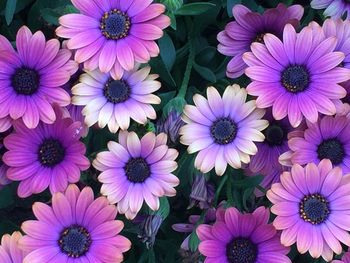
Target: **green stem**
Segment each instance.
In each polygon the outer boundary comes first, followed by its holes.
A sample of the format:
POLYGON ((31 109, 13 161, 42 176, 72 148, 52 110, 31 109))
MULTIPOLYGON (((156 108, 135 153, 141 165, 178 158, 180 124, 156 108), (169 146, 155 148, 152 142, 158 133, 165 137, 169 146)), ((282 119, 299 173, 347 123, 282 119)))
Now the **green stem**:
POLYGON ((221 179, 216 191, 214 200, 213 205, 215 207, 216 207, 219 199, 220 194, 227 180, 229 175, 226 174, 222 179, 221 179))
POLYGON ((185 71, 184 76, 179 92, 177 96, 181 98, 185 98, 192 69, 194 63, 195 55, 194 47, 193 42, 192 35, 193 37, 193 25, 191 19, 192 18, 186 17, 186 23, 188 30, 188 40, 189 50, 189 54, 185 71))

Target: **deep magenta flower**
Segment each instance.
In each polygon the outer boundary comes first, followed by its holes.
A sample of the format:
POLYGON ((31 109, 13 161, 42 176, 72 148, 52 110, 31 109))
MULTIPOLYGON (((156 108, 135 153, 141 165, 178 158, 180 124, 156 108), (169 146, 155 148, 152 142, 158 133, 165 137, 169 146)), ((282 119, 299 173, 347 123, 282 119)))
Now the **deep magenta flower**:
POLYGON ((4 154, 3 159, 4 163, 9 166, 7 173, 8 178, 15 181, 20 181, 17 194, 21 197, 27 197, 34 193, 39 193, 45 190, 49 186, 51 193, 65 190, 69 183, 75 183, 79 181, 80 177, 80 171, 85 170, 90 166, 89 160, 84 156, 85 152, 85 145, 79 141, 80 136, 77 136, 77 130, 80 126, 80 122, 74 122, 69 118, 62 118, 60 112, 56 111, 57 118, 54 124, 49 124, 41 123, 34 129, 29 129, 20 121, 16 121, 14 124, 15 131, 4 139, 4 144, 8 151, 4 154))
POLYGON ((18 31, 16 41, 17 51, 14 50, 10 42, 2 37, 0 43, 3 46, 0 50, 0 90, 1 94, 0 105, 0 119, 10 117, 13 119, 22 119, 25 124, 28 128, 36 128, 40 120, 46 123, 52 123, 56 120, 56 115, 52 105, 67 106, 70 102, 70 97, 68 93, 63 90, 61 86, 65 84, 73 73, 77 70, 77 65, 74 61, 70 60, 71 52, 65 49, 60 49, 60 44, 57 39, 53 39, 46 42, 44 35, 40 30, 33 35, 27 27, 24 26, 18 31))
POLYGON ((124 226, 123 222, 115 219, 117 215, 117 211, 114 205, 109 205, 106 197, 100 197, 94 200, 94 195, 91 187, 85 187, 81 192, 76 185, 70 185, 64 193, 58 192, 52 195, 52 208, 44 203, 38 202, 33 204, 33 211, 37 220, 31 220, 25 221, 22 225, 22 230, 27 234, 20 241, 20 247, 29 254, 24 259, 23 263, 61 263, 65 262, 76 263, 100 263, 123 262, 123 253, 129 250, 131 246, 131 242, 126 238, 119 234, 124 226))
POLYGON ((219 216, 213 226, 204 224, 199 225, 196 232, 200 240, 199 250, 206 258, 204 263, 236 263, 240 262, 251 263, 290 263, 291 261, 287 256, 289 249, 283 246, 279 241, 279 236, 272 224, 268 224, 269 216, 269 210, 264 207, 260 207, 250 214, 241 214, 236 208, 232 207, 227 209, 223 215, 219 216))
POLYGON ((59 21, 61 26, 57 28, 56 32, 58 36, 69 39, 66 46, 70 49, 76 50, 75 59, 78 63, 84 63, 84 67, 90 71, 92 71, 98 68, 103 72, 112 72, 113 78, 120 78, 125 70, 127 71, 132 70, 136 63, 147 63, 151 57, 156 57, 159 53, 159 49, 155 41, 163 36, 162 30, 170 25, 170 19, 166 16, 162 14, 165 12, 165 6, 157 3, 153 5, 152 0, 71 0, 73 4, 82 14, 70 14, 60 17, 59 21))
POLYGON ((281 241, 285 246, 290 246, 296 243, 298 251, 303 254, 308 251, 312 257, 317 258, 321 256, 327 261, 332 260, 333 252, 339 254, 343 251, 340 242, 350 246, 350 234, 346 231, 350 231, 350 206, 348 201, 350 197, 350 175, 344 176, 340 167, 333 168, 331 163, 328 159, 324 159, 317 165, 311 162, 304 168, 297 164, 292 166, 291 172, 284 172, 281 176, 281 183, 275 183, 267 193, 267 197, 274 204, 271 208, 271 212, 277 215, 273 223, 277 230, 282 230, 281 241))
MULTIPOLYGON (((265 135, 265 140, 256 144, 258 149, 257 154, 251 157, 251 160, 247 168, 247 175, 255 175, 259 174, 264 176, 263 181, 259 184, 266 189, 269 189, 272 183, 279 182, 279 178, 281 173, 286 170, 286 167, 282 166, 279 161, 279 158, 281 154, 289 150, 288 143, 288 133, 293 130, 286 118, 279 121, 274 120, 272 117, 271 111, 269 111, 265 114, 264 118, 269 121, 269 126, 261 132, 265 135)), ((259 191, 254 192, 259 196, 263 194, 259 191)))
POLYGON ((288 144, 291 151, 283 154, 280 159, 286 160, 286 155, 290 160, 289 164, 296 164, 305 165, 311 162, 318 164, 323 159, 329 159, 333 166, 337 166, 341 168, 344 173, 350 173, 350 136, 349 132, 350 128, 350 119, 345 116, 325 116, 315 123, 307 123, 307 128, 301 133, 299 135, 289 139, 288 144))
POLYGON ((350 79, 350 69, 339 67, 338 66, 344 59, 344 54, 341 52, 334 52, 337 41, 335 37, 325 39, 310 27, 305 27, 300 33, 296 33, 294 28, 290 25, 286 25, 283 35, 283 43, 275 36, 271 34, 265 34, 264 39, 265 45, 258 43, 253 43, 251 48, 253 52, 248 52, 244 54, 243 58, 249 66, 246 70, 246 74, 253 80, 247 87, 248 94, 258 97, 256 103, 257 107, 262 108, 272 107, 273 116, 277 121, 287 116, 293 128, 299 126, 303 119, 303 115, 308 120, 313 123, 317 121, 319 113, 328 115, 332 115, 336 113, 336 109, 333 101, 337 101, 347 95, 345 89, 337 84, 350 79))
POLYGON ((110 203, 117 205, 119 213, 125 214, 128 219, 133 219, 140 210, 144 201, 154 211, 159 209, 159 197, 166 196, 175 196, 176 190, 173 188, 179 184, 179 179, 171 173, 178 167, 175 161, 178 155, 177 150, 168 148, 166 144, 167 140, 167 136, 163 133, 156 136, 154 133, 150 132, 144 135, 140 140, 135 132, 119 131, 119 143, 111 141, 107 144, 108 150, 97 154, 96 158, 93 162, 93 166, 102 173, 98 176, 98 180, 102 183, 101 193, 107 197, 110 203))
POLYGON ((328 17, 339 18, 346 14, 348 20, 350 17, 350 4, 348 1, 344 0, 312 0, 310 4, 312 8, 317 9, 325 9, 325 10, 323 14, 328 17))
POLYGON ((23 263, 24 253, 19 247, 18 243, 22 236, 23 235, 19 232, 15 232, 11 235, 6 234, 2 236, 1 240, 0 251, 0 262, 3 263, 23 263))
POLYGON ((72 88, 73 97, 71 102, 76 105, 84 106, 82 112, 85 117, 85 122, 89 127, 97 123, 101 129, 107 125, 111 132, 115 133, 120 129, 127 130, 130 124, 130 118, 141 124, 147 123, 147 118, 156 119, 156 113, 154 109, 150 104, 158 104, 161 102, 160 98, 152 93, 156 91, 161 87, 161 83, 157 81, 158 75, 154 74, 150 74, 151 67, 145 67, 139 70, 137 65, 133 70, 125 72, 121 78, 113 78, 110 73, 103 73, 98 70, 92 72, 88 72, 82 75, 79 83, 72 88))
POLYGON ((263 43, 263 36, 267 33, 273 34, 282 39, 283 27, 289 23, 296 27, 299 25, 299 21, 303 15, 304 10, 302 6, 298 5, 293 5, 287 8, 284 4, 280 4, 275 8, 266 10, 263 14, 253 12, 243 5, 235 5, 233 8, 233 14, 235 21, 229 23, 225 28, 226 29, 218 34, 217 38, 220 43, 218 46, 218 51, 226 56, 233 57, 228 64, 226 75, 231 78, 236 78, 244 74, 244 71, 247 66, 243 60, 242 57, 245 52, 250 51, 250 45, 254 42, 258 42, 263 43))
POLYGON ((207 99, 198 94, 194 95, 193 100, 196 106, 188 105, 185 106, 183 119, 187 124, 180 129, 180 142, 185 145, 189 145, 188 150, 189 153, 199 152, 195 160, 195 167, 205 174, 215 167, 216 175, 223 175, 226 169, 228 164, 236 169, 241 168, 241 163, 250 163, 250 155, 257 154, 257 148, 254 142, 260 142, 264 140, 264 135, 260 132, 268 126, 268 122, 260 119, 264 116, 265 110, 257 109, 254 100, 246 102, 247 94, 245 90, 236 85, 232 85, 227 87, 222 97, 214 87, 207 88, 207 99))

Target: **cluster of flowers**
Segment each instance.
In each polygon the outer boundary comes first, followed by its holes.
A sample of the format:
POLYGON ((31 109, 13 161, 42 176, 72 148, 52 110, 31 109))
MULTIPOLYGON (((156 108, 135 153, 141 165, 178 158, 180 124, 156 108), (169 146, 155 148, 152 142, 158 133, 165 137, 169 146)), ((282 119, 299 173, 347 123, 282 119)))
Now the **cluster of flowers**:
MULTIPOLYGON (((123 261, 123 252, 130 250, 131 242, 120 234, 124 223, 115 219, 118 212, 133 220, 145 202, 151 210, 158 210, 160 205, 159 197, 176 195, 175 187, 179 184, 178 178, 171 173, 177 168, 177 150, 167 147, 167 135, 150 132, 139 138, 135 132, 127 132, 131 119, 140 124, 156 118, 156 113, 151 104, 160 104, 160 98, 153 94, 162 86, 148 66, 139 67, 160 53, 155 41, 163 35, 163 31, 170 23, 163 5, 147 0, 71 0, 80 13, 61 16, 56 34, 68 40, 62 44, 56 39, 47 41, 40 30, 33 34, 25 25, 17 32, 16 51, 5 37, 0 36, 0 128, 2 133, 0 180, 1 186, 19 180, 17 194, 23 198, 42 192, 48 188, 52 194, 52 206, 39 202, 32 205, 36 219, 22 223, 23 237, 19 232, 3 236, 0 248, 0 260, 5 263, 118 262, 123 261), (102 184, 101 197, 95 198, 90 186, 80 190, 75 184, 80 180, 80 173, 91 166, 80 137, 87 135, 88 127, 96 125, 118 135, 118 142, 108 141, 108 150, 98 153, 91 165, 100 172, 98 179, 102 184)), ((217 175, 224 175, 228 165, 236 169, 244 169, 248 175, 264 174, 262 186, 268 190, 266 196, 272 203, 271 212, 277 216, 270 224, 270 210, 260 206, 251 213, 242 213, 235 208, 219 208, 214 211, 201 199, 201 208, 208 209, 207 223, 194 227, 199 218, 193 218, 189 228, 183 229, 181 225, 174 225, 174 229, 185 232, 195 230, 200 240, 199 252, 206 257, 205 262, 252 263, 292 262, 287 255, 290 246, 296 243, 298 251, 331 262, 334 253, 342 254, 342 243, 350 247, 350 137, 347 131, 350 127, 350 107, 347 94, 350 89, 350 22, 339 19, 339 12, 332 11, 337 1, 313 1, 312 6, 323 8, 330 2, 327 13, 335 17, 326 20, 322 26, 313 21, 296 33, 304 9, 298 5, 287 7, 281 4, 263 14, 254 13, 242 5, 236 5, 233 9, 234 18, 218 36, 218 51, 232 58, 228 65, 227 76, 233 79, 245 74, 253 81, 244 89, 235 84, 227 87, 222 95, 213 87, 207 88, 207 98, 197 93, 193 98, 195 106, 186 105, 182 119, 186 123, 179 130, 181 144, 188 145, 188 153, 198 152, 193 165, 204 174, 214 169, 217 175), (249 101, 248 95, 257 98, 249 101)), ((208 187, 202 192, 209 198, 212 188, 208 187)), ((349 255, 345 254, 342 262, 348 262, 349 255)), ((199 176, 196 183, 206 184, 199 176)), ((257 190, 255 194, 260 197, 263 193, 257 190)))

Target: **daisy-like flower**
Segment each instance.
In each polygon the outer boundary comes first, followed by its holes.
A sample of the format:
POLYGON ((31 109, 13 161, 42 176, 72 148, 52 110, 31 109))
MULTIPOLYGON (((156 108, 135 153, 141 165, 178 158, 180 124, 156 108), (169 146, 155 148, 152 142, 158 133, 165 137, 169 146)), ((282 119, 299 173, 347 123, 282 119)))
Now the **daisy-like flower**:
POLYGON ((45 190, 49 186, 51 193, 65 190, 69 183, 75 183, 79 181, 80 177, 80 171, 85 170, 90 166, 89 160, 84 156, 85 152, 85 145, 80 141, 76 131, 80 126, 80 122, 74 122, 69 118, 62 118, 60 112, 56 110, 57 120, 52 124, 46 124, 41 122, 35 129, 29 129, 20 121, 16 121, 14 124, 15 131, 4 139, 4 144, 8 151, 4 153, 3 158, 4 163, 10 167, 7 170, 7 177, 14 181, 20 181, 17 194, 21 197, 27 197, 34 193, 39 193, 45 190))
POLYGON ((1 240, 0 251, 0 259, 1 263, 23 263, 24 253, 20 248, 19 249, 18 243, 22 236, 23 235, 19 232, 15 232, 11 235, 7 234, 2 236, 1 240))
POLYGON ((265 129, 268 125, 268 121, 260 119, 264 116, 265 111, 257 108, 254 100, 246 102, 247 94, 245 89, 241 89, 238 85, 227 86, 222 98, 214 86, 207 89, 207 99, 198 94, 194 95, 193 100, 196 106, 188 105, 185 106, 183 119, 187 124, 180 129, 180 142, 185 145, 189 145, 188 150, 189 153, 199 152, 195 160, 195 167, 204 173, 208 172, 215 166, 216 174, 223 175, 228 164, 237 169, 241 167, 241 163, 250 163, 250 155, 257 154, 257 148, 254 142, 262 142, 265 138, 261 131, 265 129))
POLYGON ((319 113, 327 115, 332 115, 336 113, 334 102, 346 96, 346 90, 338 84, 350 79, 350 69, 337 67, 344 59, 344 54, 341 52, 334 52, 337 42, 335 37, 324 39, 322 34, 316 34, 311 27, 305 27, 300 33, 296 33, 294 28, 289 24, 284 28, 283 39, 283 43, 275 36, 271 34, 265 34, 264 39, 265 45, 258 43, 253 43, 251 47, 252 51, 244 54, 243 58, 249 66, 246 70, 246 74, 253 80, 247 87, 248 94, 258 97, 256 103, 257 107, 262 108, 272 107, 273 117, 277 120, 282 119, 288 115, 289 120, 292 126, 296 127, 300 125, 304 115, 307 120, 313 123, 317 121, 319 113))
POLYGON ((332 263, 350 263, 350 252, 346 252, 341 259, 342 260, 333 260, 332 263))
POLYGON ((69 39, 66 46, 70 49, 76 50, 75 59, 78 63, 84 63, 84 68, 92 71, 98 68, 103 72, 110 72, 115 79, 120 78, 123 74, 124 70, 128 71, 133 69, 136 63, 147 63, 151 57, 156 57, 159 53, 159 49, 154 40, 161 38, 163 34, 162 30, 170 25, 170 19, 166 16, 162 14, 165 12, 165 6, 157 3, 153 5, 152 0, 125 0, 121 1, 117 0, 71 0, 74 6, 80 10, 81 14, 70 14, 60 17, 59 21, 61 26, 57 28, 56 32, 58 36, 69 39))
POLYGON ((141 124, 147 123, 147 118, 156 119, 156 112, 150 104, 160 104, 160 98, 152 93, 161 88, 161 82, 154 80, 159 76, 155 74, 150 74, 150 67, 145 67, 141 69, 135 68, 131 71, 125 72, 122 78, 114 78, 108 73, 103 73, 97 70, 83 74, 80 79, 80 83, 76 85, 72 88, 72 95, 73 93, 72 104, 85 106, 82 112, 85 117, 85 122, 89 127, 97 123, 102 128, 107 125, 111 132, 116 133, 118 129, 127 130, 130 123, 130 118, 141 124))
POLYGON ((316 123, 307 123, 308 126, 306 130, 302 133, 289 139, 288 144, 291 151, 285 153, 279 158, 284 160, 286 155, 290 160, 290 164, 296 164, 305 165, 311 162, 318 164, 322 159, 329 159, 333 166, 338 166, 342 169, 344 173, 350 173, 350 136, 349 132, 350 126, 350 119, 345 116, 325 116, 316 123))
POLYGON ((166 196, 175 196, 176 190, 173 188, 179 184, 178 178, 171 173, 178 167, 175 161, 178 155, 177 150, 168 148, 166 144, 167 140, 167 136, 163 133, 156 136, 154 133, 150 132, 143 136, 140 140, 135 132, 119 131, 119 143, 111 141, 107 144, 108 150, 97 154, 96 158, 93 162, 93 166, 102 173, 98 176, 98 180, 102 183, 101 193, 107 197, 110 203, 117 204, 118 212, 125 215, 129 219, 133 219, 142 207, 143 201, 154 211, 159 209, 159 197, 166 196))
POLYGON ((346 14, 348 20, 350 17, 350 3, 346 0, 312 0, 310 4, 312 8, 317 9, 325 9, 325 10, 323 14, 328 17, 339 18, 346 14))
POLYGON ((27 27, 24 26, 18 31, 16 41, 17 51, 14 50, 10 42, 4 38, 1 38, 0 45, 4 45, 0 51, 0 88, 1 94, 0 105, 0 119, 6 118, 19 119, 23 119, 23 121, 28 128, 36 128, 40 120, 46 123, 52 123, 56 120, 56 115, 52 105, 67 106, 70 102, 70 97, 68 93, 63 90, 61 86, 65 84, 73 73, 77 70, 77 64, 72 60, 70 60, 71 52, 65 49, 60 49, 60 44, 57 39, 53 39, 46 42, 44 35, 40 30, 33 35, 27 27))
POLYGON ((279 237, 276 230, 272 225, 268 223, 270 213, 268 209, 261 207, 257 208, 252 214, 241 214, 236 208, 232 207, 227 209, 223 215, 219 216, 217 214, 217 219, 213 226, 204 224, 199 225, 196 232, 200 240, 199 250, 206 258, 204 263, 242 263, 289 263, 291 262, 287 255, 289 249, 283 246, 279 241, 279 237))
POLYGON ((309 251, 310 255, 315 258, 322 256, 326 261, 331 261, 334 252, 339 255, 342 251, 341 242, 350 247, 350 236, 348 232, 350 229, 350 207, 348 201, 350 197, 350 175, 344 176, 340 167, 333 168, 331 163, 328 159, 324 159, 317 165, 311 162, 304 168, 297 164, 293 165, 290 172, 284 172, 281 176, 281 183, 275 183, 267 193, 267 197, 274 204, 271 208, 271 212, 277 215, 273 223, 277 230, 282 230, 281 239, 282 244, 286 246, 290 246, 296 243, 298 251, 303 254, 309 251))
MULTIPOLYGON (((288 143, 288 133, 293 130, 287 119, 277 121, 272 118, 270 110, 265 115, 265 119, 269 120, 269 126, 262 132, 265 136, 265 141, 256 144, 258 149, 257 154, 251 157, 251 161, 247 167, 248 171, 248 175, 253 175, 260 174, 264 176, 261 186, 265 188, 265 189, 269 189, 272 183, 279 182, 280 175, 286 168, 280 164, 279 159, 280 155, 285 152, 289 150, 288 143)), ((261 196, 263 194, 259 191, 255 191, 257 195, 261 196)))
POLYGON ((77 263, 100 263, 123 262, 123 253, 129 250, 131 246, 131 242, 126 238, 119 234, 124 226, 123 222, 115 219, 117 215, 117 211, 114 205, 109 205, 106 197, 100 197, 94 200, 94 195, 91 187, 85 187, 81 192, 76 185, 70 185, 64 193, 58 192, 52 195, 52 207, 40 202, 33 204, 33 211, 37 220, 33 220, 25 221, 22 225, 22 230, 27 234, 20 241, 20 247, 29 254, 24 258, 23 263, 60 263, 64 262, 77 263))
POLYGON ((280 4, 275 8, 266 10, 263 14, 253 12, 243 5, 235 5, 233 8, 233 14, 235 21, 229 23, 225 28, 226 29, 218 34, 217 38, 220 43, 218 46, 218 51, 227 56, 233 57, 227 67, 227 76, 231 78, 236 78, 244 74, 244 71, 247 66, 242 58, 244 52, 250 51, 250 47, 253 42, 258 42, 263 43, 264 39, 263 38, 266 33, 270 33, 282 38, 283 29, 285 25, 289 23, 296 27, 299 25, 299 21, 303 15, 304 10, 302 6, 298 5, 294 5, 287 8, 284 4, 280 4))

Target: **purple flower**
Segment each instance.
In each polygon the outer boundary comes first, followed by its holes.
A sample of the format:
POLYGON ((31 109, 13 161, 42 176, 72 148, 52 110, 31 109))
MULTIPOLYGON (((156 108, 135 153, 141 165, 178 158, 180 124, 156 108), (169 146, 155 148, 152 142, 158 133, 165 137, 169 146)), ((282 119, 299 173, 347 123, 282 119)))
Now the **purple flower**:
POLYGON ((350 228, 350 207, 348 201, 350 197, 350 186, 349 175, 343 176, 341 168, 337 167, 332 169, 332 165, 330 161, 325 159, 320 162, 317 167, 315 163, 310 163, 304 168, 297 164, 292 166, 291 172, 284 172, 281 176, 281 183, 275 183, 267 193, 267 197, 274 204, 271 208, 271 212, 278 216, 273 220, 273 224, 278 230, 282 230, 281 239, 282 244, 286 246, 290 246, 296 243, 298 251, 302 254, 309 252, 312 257, 317 258, 321 256, 328 262, 333 258, 333 252, 340 254, 342 250, 341 242, 350 247, 350 234, 347 232, 350 228))
MULTIPOLYGON (((286 118, 282 120, 277 121, 272 118, 271 111, 268 111, 265 115, 265 119, 269 120, 269 126, 262 132, 265 136, 265 140, 262 142, 256 144, 258 149, 257 154, 251 157, 251 161, 247 167, 247 175, 255 175, 259 174, 264 176, 261 186, 265 188, 265 189, 269 189, 272 183, 279 182, 279 178, 281 173, 287 169, 279 163, 279 156, 283 153, 289 150, 288 143, 288 138, 287 134, 293 129, 286 118)), ((259 191, 254 192, 259 196, 263 194, 259 191)))
POLYGON ((258 108, 263 108, 272 107, 273 116, 276 120, 280 120, 287 116, 292 126, 296 127, 300 125, 304 116, 309 121, 313 123, 317 121, 319 113, 327 115, 332 115, 336 113, 336 109, 333 101, 337 101, 347 95, 345 89, 337 84, 350 79, 350 70, 345 68, 337 67, 344 59, 344 54, 341 52, 334 52, 337 41, 335 37, 331 37, 326 39, 318 32, 313 32, 311 27, 304 28, 300 33, 296 33, 294 28, 290 25, 286 25, 283 35, 283 43, 275 36, 271 34, 265 34, 264 39, 265 45, 258 43, 253 43, 251 47, 252 51, 244 54, 243 58, 249 66, 246 70, 246 74, 254 81, 247 86, 248 95, 258 96, 256 103, 258 108))
POLYGON ((200 240, 199 250, 206 258, 204 263, 234 263, 238 262, 261 263, 290 263, 291 261, 287 256, 289 249, 283 246, 279 241, 279 236, 276 230, 272 225, 268 223, 270 212, 264 207, 260 207, 250 214, 241 214, 236 208, 232 207, 227 209, 223 215, 217 217, 216 222, 212 225, 203 224, 199 225, 196 232, 200 240))
POLYGON ((195 174, 194 175, 194 179, 192 185, 190 196, 190 203, 188 207, 188 209, 193 208, 191 207, 197 206, 201 209, 208 209, 211 205, 214 198, 215 192, 215 190, 213 184, 209 183, 203 173, 197 173, 195 174))
POLYGON ((154 215, 148 215, 142 222, 140 226, 140 233, 138 234, 138 238, 140 238, 142 242, 146 244, 147 249, 149 249, 153 246, 156 239, 156 236, 163 221, 163 220, 162 216, 156 214, 154 215))
POLYGON ((324 13, 323 14, 328 17, 329 16, 335 18, 341 18, 345 13, 348 20, 350 16, 350 4, 348 1, 344 0, 312 0, 310 4, 312 8, 317 9, 325 9, 324 13))
POLYGON ((70 77, 77 69, 77 65, 74 61, 70 60, 71 54, 69 50, 63 49, 60 50, 59 40, 53 39, 46 42, 45 38, 42 32, 38 31, 33 35, 27 27, 24 26, 18 31, 16 41, 17 51, 14 50, 10 42, 1 36, 0 43, 3 47, 0 51, 0 88, 1 93, 0 108, 0 119, 10 117, 13 119, 22 119, 25 125, 29 128, 36 128, 40 120, 49 124, 55 121, 56 115, 52 105, 67 106, 70 102, 70 95, 61 88, 68 81, 70 77))
MULTIPOLYGON (((172 225, 172 229, 177 232, 184 233, 190 233, 194 231, 201 217, 200 215, 192 215, 188 218, 189 223, 182 223, 174 224, 172 225)), ((216 219, 216 210, 215 208, 211 208, 206 211, 204 219, 204 223, 207 224, 212 224, 216 219)), ((190 250, 189 245, 190 234, 184 240, 181 245, 181 249, 188 251, 190 250)), ((221 213, 225 210, 221 207, 217 209, 221 211, 221 213)))
POLYGON ((73 4, 82 14, 70 14, 60 17, 59 21, 61 25, 56 31, 57 35, 68 39, 67 48, 76 50, 75 59, 78 63, 84 63, 84 68, 90 71, 92 71, 98 68, 103 72, 110 72, 115 79, 121 78, 124 70, 128 71, 133 69, 136 63, 147 63, 151 57, 156 57, 159 53, 159 49, 155 41, 163 36, 163 29, 170 25, 170 19, 166 16, 162 14, 165 12, 165 6, 161 4, 152 4, 153 0, 71 0, 73 4))
POLYGON ((51 193, 65 190, 69 183, 75 183, 79 181, 80 177, 80 171, 85 170, 90 166, 89 160, 84 156, 85 152, 85 145, 79 141, 80 137, 76 135, 76 131, 80 126, 80 122, 74 122, 69 118, 61 118, 61 113, 56 111, 57 119, 54 124, 46 124, 41 122, 35 129, 29 129, 20 121, 14 122, 15 131, 4 139, 4 144, 8 151, 4 154, 3 159, 4 163, 9 166, 7 173, 8 178, 15 181, 20 181, 17 194, 21 197, 27 197, 34 193, 39 193, 45 190, 49 186, 51 193))
POLYGON ((218 34, 217 38, 220 43, 218 46, 218 51, 227 56, 233 57, 230 61, 227 67, 227 76, 231 78, 236 78, 244 74, 244 71, 247 66, 242 58, 244 52, 250 51, 250 47, 253 42, 258 42, 263 43, 263 36, 267 33, 274 34, 281 39, 284 26, 288 23, 293 24, 293 26, 297 27, 304 11, 302 6, 298 5, 294 5, 287 8, 284 4, 280 4, 275 8, 269 9, 262 14, 253 12, 243 5, 235 5, 233 8, 233 14, 235 21, 228 24, 224 30, 218 34))
POLYGON ((169 139, 172 144, 176 144, 179 137, 179 132, 180 128, 186 123, 181 119, 181 113, 175 110, 171 110, 168 116, 161 118, 157 123, 156 130, 157 128, 157 133, 159 133, 163 132, 167 134, 169 139))
POLYGON ((81 192, 76 185, 70 185, 64 193, 58 192, 52 195, 52 207, 40 202, 33 204, 33 211, 37 220, 33 220, 25 221, 22 225, 22 230, 27 234, 20 241, 20 245, 23 250, 30 253, 24 259, 23 263, 61 263, 65 262, 76 263, 98 263, 123 262, 123 253, 129 250, 131 246, 131 242, 126 238, 119 234, 124 226, 123 222, 115 219, 117 215, 117 211, 114 205, 109 205, 106 197, 100 197, 94 200, 94 195, 91 187, 85 187, 81 192))
POLYGON ((178 167, 175 161, 178 155, 177 150, 168 148, 166 144, 167 140, 167 136, 163 133, 156 136, 155 134, 150 132, 143 136, 140 140, 135 132, 119 131, 119 143, 111 141, 107 144, 108 150, 97 154, 96 158, 93 162, 93 166, 102 173, 98 176, 98 180, 102 183, 101 193, 106 196, 111 204, 117 204, 118 212, 125 215, 129 219, 133 219, 140 210, 144 201, 154 211, 159 209, 159 197, 166 196, 175 196, 176 194, 174 187, 179 184, 179 179, 171 173, 178 167))
POLYGON ((111 132, 115 133, 120 129, 127 130, 130 124, 130 118, 141 124, 147 123, 147 118, 156 119, 156 112, 150 104, 160 104, 160 98, 152 93, 156 91, 161 87, 161 82, 154 80, 159 76, 155 74, 150 74, 151 67, 145 67, 141 69, 136 67, 132 70, 124 73, 123 77, 114 79, 109 73, 103 73, 97 70, 83 74, 80 79, 80 83, 72 88, 73 97, 71 102, 76 105, 85 106, 82 112, 85 117, 85 122, 89 127, 97 123, 101 129, 107 125, 111 132))
POLYGON ((286 159, 285 154, 289 157, 291 164, 296 164, 305 165, 311 162, 318 164, 323 159, 329 159, 333 165, 342 168, 344 173, 350 173, 350 136, 349 132, 350 126, 350 119, 345 116, 325 116, 315 123, 307 123, 307 129, 300 135, 289 139, 288 144, 291 151, 284 154, 281 158, 286 159))
POLYGON ((24 253, 20 248, 18 244, 19 240, 21 239, 22 235, 20 232, 15 232, 11 235, 6 234, 2 236, 1 240, 0 251, 0 262, 3 263, 23 263, 24 253))
POLYGON ((264 110, 256 109, 255 101, 253 100, 246 102, 247 94, 245 89, 242 89, 237 85, 227 87, 222 97, 214 87, 207 88, 207 99, 198 94, 194 95, 193 100, 196 106, 188 105, 185 106, 183 119, 187 124, 180 129, 180 142, 185 145, 189 145, 187 151, 190 153, 199 152, 195 160, 195 167, 205 174, 215 167, 216 174, 220 176, 224 174, 228 164, 237 169, 241 167, 241 162, 246 163, 250 163, 250 155, 257 154, 257 148, 254 142, 260 142, 264 140, 264 135, 260 132, 267 127, 268 122, 261 119, 265 112, 264 110))

